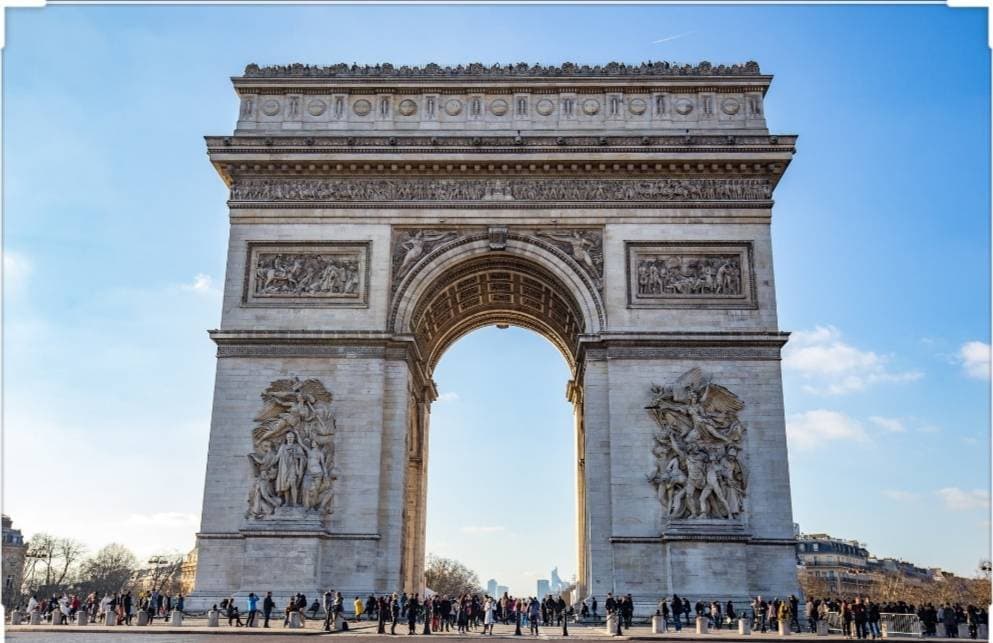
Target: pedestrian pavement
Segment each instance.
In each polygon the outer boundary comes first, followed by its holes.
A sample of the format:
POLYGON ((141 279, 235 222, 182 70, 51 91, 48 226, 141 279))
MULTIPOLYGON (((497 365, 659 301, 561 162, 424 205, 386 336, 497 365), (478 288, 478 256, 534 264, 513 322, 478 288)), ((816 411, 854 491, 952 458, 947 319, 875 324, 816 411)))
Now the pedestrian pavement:
MULTIPOLYGON (((282 628, 281 621, 275 621, 269 629, 229 627, 223 619, 219 627, 207 627, 205 618, 187 617, 182 628, 158 622, 145 626, 125 626, 109 627, 90 624, 86 626, 68 625, 6 626, 5 632, 8 639, 22 643, 80 642, 137 643, 191 643, 249 639, 253 643, 288 642, 289 637, 314 636, 341 639, 340 643, 384 643, 395 636, 377 634, 377 624, 372 622, 351 623, 348 631, 324 633, 321 619, 306 621, 305 627, 297 629, 282 628)), ((842 636, 817 637, 811 634, 792 634, 786 638, 771 632, 740 636, 736 630, 711 630, 707 635, 699 635, 691 629, 654 635, 648 625, 637 625, 624 631, 622 636, 610 636, 602 625, 569 625, 567 637, 560 627, 541 627, 537 637, 528 634, 527 628, 522 627, 523 637, 514 636, 514 626, 497 624, 493 635, 484 638, 503 639, 566 639, 576 641, 684 641, 722 643, 777 640, 818 641, 846 641, 842 636)), ((449 639, 484 639, 480 629, 464 634, 454 632, 435 632, 429 636, 449 639)), ((418 635, 410 636, 406 624, 397 625, 397 637, 420 639, 419 643, 426 643, 422 623, 417 626, 418 635)))

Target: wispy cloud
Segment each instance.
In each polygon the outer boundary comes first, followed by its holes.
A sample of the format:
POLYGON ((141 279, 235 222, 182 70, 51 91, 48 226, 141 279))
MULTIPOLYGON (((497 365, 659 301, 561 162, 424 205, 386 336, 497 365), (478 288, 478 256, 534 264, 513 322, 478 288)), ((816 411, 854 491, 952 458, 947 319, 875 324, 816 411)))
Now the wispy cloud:
POLYGON ((902 382, 919 380, 924 374, 918 370, 896 371, 888 366, 889 358, 872 351, 859 349, 843 340, 841 331, 833 326, 817 326, 812 330, 794 332, 783 353, 783 366, 785 370, 795 372, 805 381, 804 390, 813 393, 827 395, 840 395, 861 391, 872 385, 883 382, 902 382))
POLYGON ((672 41, 696 33, 694 30, 686 32, 669 36, 656 40, 652 41, 652 44, 659 44, 672 41))
POLYGON ((460 529, 460 531, 466 534, 488 534, 502 532, 506 529, 504 526, 465 526, 460 529))
POLYGON ((990 505, 990 497, 989 492, 983 490, 977 489, 969 491, 961 489, 957 487, 948 487, 938 490, 936 493, 942 500, 947 508, 954 511, 965 511, 979 509, 987 509, 990 505))
POLYGON ((442 403, 447 402, 451 402, 458 401, 461 397, 455 392, 450 391, 440 394, 436 400, 436 402, 442 403))
POLYGON ((26 283, 31 272, 31 264, 27 258, 22 254, 11 251, 5 251, 3 254, 3 286, 4 290, 8 295, 17 293, 26 283))
POLYGON ((193 278, 192 282, 180 285, 179 288, 184 291, 205 295, 215 295, 220 293, 219 289, 215 286, 212 276, 202 273, 197 273, 193 278))
POLYGON ((869 421, 876 426, 886 431, 894 433, 901 433, 906 431, 906 427, 903 421, 897 418, 892 418, 877 416, 870 416, 869 421))
POLYGON ((991 345, 981 341, 970 341, 963 344, 960 348, 958 358, 967 376, 976 379, 990 379, 991 345))
POLYGON ((867 442, 868 438, 864 428, 860 422, 842 413, 829 410, 819 409, 791 415, 786 418, 786 433, 791 446, 804 450, 814 449, 824 445, 829 442, 844 441, 867 442))

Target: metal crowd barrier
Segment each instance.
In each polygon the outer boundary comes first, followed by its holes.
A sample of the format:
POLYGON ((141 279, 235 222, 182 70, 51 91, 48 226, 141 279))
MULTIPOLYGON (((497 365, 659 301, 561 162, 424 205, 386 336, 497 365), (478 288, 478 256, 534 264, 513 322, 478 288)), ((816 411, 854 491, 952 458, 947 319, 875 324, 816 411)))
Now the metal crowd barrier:
MULTIPOLYGON (((884 638, 891 636, 904 636, 923 637, 923 631, 922 625, 918 616, 914 614, 880 613, 880 619, 881 633, 884 638)), ((843 625, 841 614, 837 612, 829 612, 826 619, 829 634, 843 634, 843 625)), ((854 622, 852 626, 854 636, 854 622)))

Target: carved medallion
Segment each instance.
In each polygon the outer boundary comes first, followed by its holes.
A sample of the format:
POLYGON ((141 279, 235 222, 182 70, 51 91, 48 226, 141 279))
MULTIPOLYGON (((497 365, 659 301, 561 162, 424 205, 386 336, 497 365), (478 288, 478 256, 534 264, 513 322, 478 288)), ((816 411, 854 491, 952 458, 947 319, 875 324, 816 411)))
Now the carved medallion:
POLYGON ((582 109, 585 114, 589 116, 596 115, 600 109, 600 105, 598 101, 594 99, 588 99, 582 102, 582 109))
POLYGON ((658 425, 653 437, 652 451, 656 467, 646 477, 656 488, 665 518, 670 521, 705 519, 737 519, 744 510, 749 475, 744 463, 743 438, 746 429, 737 416, 745 405, 738 397, 726 388, 713 382, 712 376, 694 367, 669 385, 652 387, 652 400, 647 408, 658 425))
POLYGON ((254 419, 257 424, 252 431, 253 452, 247 455, 253 470, 246 518, 254 521, 277 519, 305 520, 313 516, 325 520, 333 511, 335 471, 335 445, 336 423, 331 408, 333 397, 319 380, 293 378, 273 381, 261 395, 265 407, 254 419))
POLYGON ((502 116, 506 114, 509 108, 508 104, 505 100, 501 99, 496 99, 490 103, 489 108, 492 114, 498 116, 502 116))
POLYGON ((307 110, 309 114, 316 117, 321 115, 325 112, 327 108, 327 103, 323 100, 319 99, 315 99, 308 102, 307 106, 307 110))
POLYGON ((554 104, 551 100, 543 99, 538 101, 535 107, 535 111, 540 115, 545 116, 551 115, 554 110, 554 104))
POLYGON ((694 107, 693 103, 689 99, 681 98, 676 100, 674 104, 674 108, 677 113, 681 115, 688 115, 692 111, 694 107))
POLYGON ((450 116, 457 116, 462 110, 463 105, 461 101, 457 99, 449 99, 445 104, 444 108, 446 113, 450 116))
POLYGON ((647 109, 647 104, 644 100, 637 98, 630 100, 628 107, 629 112, 634 115, 639 115, 644 114, 647 109))
POLYGON ((243 304, 251 306, 364 306, 367 302, 368 243, 293 242, 289 243, 249 243, 243 304))
POLYGON ((370 101, 365 99, 359 99, 353 103, 352 109, 355 114, 359 116, 365 116, 369 114, 372 109, 372 105, 370 101))
POLYGON ((261 110, 265 115, 271 116, 275 116, 280 112, 281 106, 279 101, 274 99, 268 99, 262 103, 261 110))
POLYGON ((398 107, 399 113, 404 116, 411 116, 415 114, 417 110, 417 106, 415 102, 409 99, 404 99, 406 100, 401 101, 398 107))
POLYGON ((740 109, 741 105, 737 99, 733 98, 727 98, 721 102, 721 108, 724 113, 728 115, 733 115, 737 113, 740 109))
POLYGON ((629 307, 667 307, 684 308, 705 307, 728 308, 754 308, 756 305, 752 272, 752 254, 750 242, 725 243, 721 242, 628 242, 628 257, 629 307))

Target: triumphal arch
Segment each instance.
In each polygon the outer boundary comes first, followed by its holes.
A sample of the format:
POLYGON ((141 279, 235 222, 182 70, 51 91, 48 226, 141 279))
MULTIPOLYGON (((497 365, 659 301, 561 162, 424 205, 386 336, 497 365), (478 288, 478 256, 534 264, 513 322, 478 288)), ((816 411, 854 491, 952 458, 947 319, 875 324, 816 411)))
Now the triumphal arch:
MULTIPOLYGON (((447 346, 482 325, 509 324, 540 332, 560 350, 572 371, 566 390, 575 412, 576 481, 580 596, 627 592, 646 605, 665 593, 724 600, 797 591, 780 364, 786 334, 778 330, 770 236, 773 191, 794 154, 795 136, 769 134, 762 104, 772 79, 751 62, 733 65, 612 64, 600 66, 249 66, 233 82, 241 108, 233 134, 206 137, 209 159, 229 189, 230 232, 221 327, 211 332, 218 357, 194 602, 210 602, 233 593, 342 591, 348 597, 376 592, 424 590, 426 487, 433 369, 447 346)), ((502 463, 487 461, 480 445, 481 478, 492 480, 502 463)))

